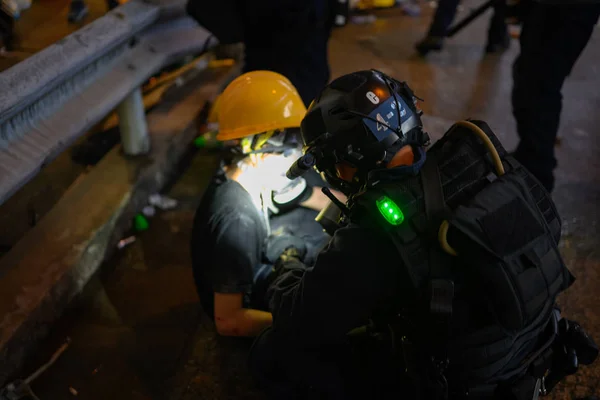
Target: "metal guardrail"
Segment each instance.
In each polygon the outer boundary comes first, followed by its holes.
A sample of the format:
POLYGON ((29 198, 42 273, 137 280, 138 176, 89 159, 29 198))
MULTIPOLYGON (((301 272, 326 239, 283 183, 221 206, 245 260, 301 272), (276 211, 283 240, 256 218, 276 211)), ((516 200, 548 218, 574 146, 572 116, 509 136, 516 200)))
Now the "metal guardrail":
POLYGON ((202 52, 217 44, 216 40, 185 13, 185 1, 173 0, 157 0, 153 1, 131 0, 90 24, 0 74, 0 205, 38 173, 41 168, 68 147, 76 139, 116 108, 119 114, 124 152, 131 155, 142 154, 150 149, 140 87, 148 78, 165 66, 187 55, 202 52))

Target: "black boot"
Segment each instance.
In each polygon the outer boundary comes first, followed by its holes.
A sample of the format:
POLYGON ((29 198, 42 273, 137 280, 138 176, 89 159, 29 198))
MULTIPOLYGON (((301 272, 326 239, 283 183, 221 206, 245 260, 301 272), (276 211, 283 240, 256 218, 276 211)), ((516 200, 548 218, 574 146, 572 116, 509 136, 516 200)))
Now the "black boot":
POLYGON ((428 52, 433 51, 440 51, 443 47, 444 38, 436 36, 426 36, 423 40, 416 44, 415 48, 421 56, 425 56, 428 52))
POLYGON ((118 1, 114 0, 108 0, 107 2, 107 6, 109 11, 119 6, 120 5, 118 1))
POLYGON ((14 46, 14 17, 4 10, 5 9, 0 8, 0 49, 4 48, 7 51, 12 51, 14 46))
POLYGON ((510 40, 511 40, 510 36, 508 32, 506 32, 506 34, 498 41, 488 41, 485 50, 487 54, 499 53, 507 50, 510 46, 510 40))
POLYGON ((68 16, 68 21, 71 23, 76 23, 80 22, 87 16, 89 11, 87 5, 82 1, 72 1, 71 3, 70 10, 68 16))

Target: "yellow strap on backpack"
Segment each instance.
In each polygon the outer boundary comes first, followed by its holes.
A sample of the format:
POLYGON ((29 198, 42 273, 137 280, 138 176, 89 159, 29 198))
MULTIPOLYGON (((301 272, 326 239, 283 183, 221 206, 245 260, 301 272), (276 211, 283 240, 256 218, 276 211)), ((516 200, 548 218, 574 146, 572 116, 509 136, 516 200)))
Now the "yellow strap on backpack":
MULTIPOLYGON (((470 130, 478 136, 483 142, 491 156, 497 175, 501 176, 505 174, 505 170, 497 150, 485 132, 475 124, 471 122, 463 120, 455 123, 453 127, 464 127, 470 130)), ((438 233, 438 239, 443 250, 450 255, 457 256, 458 254, 449 244, 447 240, 447 235, 449 227, 449 222, 445 219, 441 224, 438 233)))

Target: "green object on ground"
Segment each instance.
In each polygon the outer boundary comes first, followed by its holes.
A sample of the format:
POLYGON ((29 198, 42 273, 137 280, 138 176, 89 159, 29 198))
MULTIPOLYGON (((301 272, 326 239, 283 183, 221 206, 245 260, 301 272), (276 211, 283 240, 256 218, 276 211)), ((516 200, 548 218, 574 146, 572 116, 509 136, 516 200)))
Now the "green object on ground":
POLYGON ((137 214, 134 219, 134 227, 136 231, 144 231, 148 229, 149 227, 149 223, 145 216, 141 214, 137 214))
POLYGON ((198 136, 194 141, 194 145, 199 148, 201 148, 205 147, 206 143, 206 139, 202 136, 198 136))
POLYGON ((194 141, 194 145, 198 148, 221 148, 224 143, 216 139, 216 132, 209 132, 197 137, 194 141))

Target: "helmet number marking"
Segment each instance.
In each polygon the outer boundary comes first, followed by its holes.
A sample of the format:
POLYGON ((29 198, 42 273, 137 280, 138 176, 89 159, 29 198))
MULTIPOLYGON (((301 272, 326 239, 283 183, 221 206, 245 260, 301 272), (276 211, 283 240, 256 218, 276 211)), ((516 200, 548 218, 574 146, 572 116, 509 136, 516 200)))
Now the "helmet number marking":
POLYGON ((380 100, 378 96, 374 93, 372 91, 368 91, 366 94, 367 99, 374 104, 379 104, 380 100))
POLYGON ((377 121, 376 127, 377 131, 382 131, 380 130, 386 131, 388 128, 388 124, 386 120, 380 115, 382 114, 377 113, 376 118, 378 122, 377 121))

